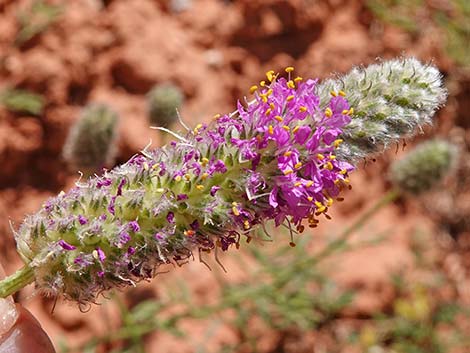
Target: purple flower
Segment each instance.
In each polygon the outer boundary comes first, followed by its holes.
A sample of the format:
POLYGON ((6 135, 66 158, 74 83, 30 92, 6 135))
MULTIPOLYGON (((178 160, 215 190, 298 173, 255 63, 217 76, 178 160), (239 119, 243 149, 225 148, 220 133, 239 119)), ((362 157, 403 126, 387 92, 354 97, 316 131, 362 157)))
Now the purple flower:
POLYGON ((76 249, 76 247, 66 242, 66 241, 62 239, 58 241, 58 243, 64 250, 71 251, 76 249))
POLYGON ((135 232, 139 232, 140 231, 140 227, 137 221, 132 221, 128 223, 129 228, 135 233, 135 232))
POLYGON ((188 195, 186 194, 178 194, 177 197, 177 201, 187 200, 188 199, 188 195))
POLYGON ((170 223, 174 223, 175 221, 175 216, 173 212, 168 212, 167 216, 166 217, 167 221, 170 223))
POLYGON ((124 245, 128 243, 131 239, 131 237, 128 232, 124 231, 123 231, 119 234, 119 238, 118 247, 122 247, 122 245, 124 245))
POLYGON ((211 196, 215 196, 216 192, 222 188, 219 186, 212 186, 210 190, 210 194, 211 196))
POLYGON ((79 215, 78 218, 79 223, 82 225, 84 225, 88 223, 88 222, 87 218, 82 215, 79 215))
POLYGON ((97 258, 98 258, 100 262, 104 262, 104 261, 106 258, 106 256, 102 249, 99 247, 97 247, 96 250, 97 258))

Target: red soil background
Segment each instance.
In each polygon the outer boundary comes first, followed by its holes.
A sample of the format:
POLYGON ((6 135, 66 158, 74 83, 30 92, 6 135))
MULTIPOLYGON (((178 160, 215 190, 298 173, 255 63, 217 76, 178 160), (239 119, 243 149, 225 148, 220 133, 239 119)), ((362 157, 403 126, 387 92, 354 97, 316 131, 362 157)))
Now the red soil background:
MULTIPOLYGON (((106 102, 120 114, 120 133, 118 163, 122 163, 149 143, 158 146, 162 137, 148 127, 145 95, 154 84, 171 81, 183 88, 186 101, 181 113, 184 120, 192 124, 210 120, 214 114, 233 110, 236 100, 242 98, 252 84, 264 78, 264 73, 271 69, 278 71, 291 64, 302 77, 325 77, 334 72, 345 72, 355 65, 373 63, 378 57, 415 56, 424 61, 433 60, 446 76, 450 92, 448 106, 439 112, 434 129, 428 129, 422 139, 432 135, 453 136, 468 150, 470 119, 469 112, 469 76, 445 53, 443 33, 428 23, 420 36, 377 21, 362 1, 252 0, 231 1, 213 0, 192 0, 183 11, 173 11, 168 0, 77 0, 64 2, 64 13, 45 31, 20 47, 13 44, 19 27, 16 14, 32 2, 0 0, 0 87, 18 87, 44 95, 47 104, 42 115, 34 116, 10 112, 0 107, 0 236, 0 259, 10 274, 21 265, 15 251, 10 222, 17 227, 25 215, 38 209, 46 198, 70 187, 79 175, 69 171, 61 156, 61 149, 70 126, 76 119, 83 106, 91 102, 106 102)), ((389 274, 394 270, 412 268, 409 236, 417 225, 434 233, 442 264, 461 282, 460 298, 470 305, 470 235, 468 225, 456 222, 468 216, 470 195, 466 166, 459 183, 450 181, 445 194, 437 197, 450 212, 430 218, 420 203, 413 200, 402 200, 379 213, 365 229, 393 229, 394 236, 381 245, 353 252, 334 262, 336 279, 345 286, 358 289, 359 293, 348 315, 352 317, 372 312, 390 303, 389 274), (452 236, 445 247, 438 245, 439 222, 447 222, 452 236)), ((52 313, 52 300, 33 295, 29 287, 16 296, 33 312, 56 343, 62 336, 71 344, 83 342, 107 327, 99 320, 100 308, 94 308, 84 315, 75 306, 60 301, 52 313)), ((345 202, 334 211, 334 220, 308 235, 322 239, 340 230, 349 223, 366 207, 383 195, 388 186, 385 176, 388 164, 397 157, 394 151, 389 151, 357 172, 352 179, 354 189, 348 194, 345 202)), ((174 273, 185 279, 200 298, 206 298, 213 279, 200 263, 192 263, 174 273)), ((148 352, 192 352, 191 346, 168 336, 151 336, 148 345, 148 352)), ((317 352, 309 337, 303 337, 291 351, 317 352)), ((152 288, 158 293, 158 282, 170 280, 171 275, 164 275, 152 288)), ((434 6, 448 7, 447 1, 433 1, 434 6)), ((238 270, 228 264, 230 276, 238 270)), ((201 333, 198 328, 190 327, 195 336, 201 333)))

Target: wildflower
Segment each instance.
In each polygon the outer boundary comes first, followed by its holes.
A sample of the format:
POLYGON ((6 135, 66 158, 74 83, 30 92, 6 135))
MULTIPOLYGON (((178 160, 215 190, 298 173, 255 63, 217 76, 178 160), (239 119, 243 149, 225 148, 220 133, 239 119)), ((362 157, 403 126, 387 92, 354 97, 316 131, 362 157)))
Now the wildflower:
POLYGON ((0 283, 0 295, 6 295, 35 279, 37 288, 83 303, 94 301, 98 294, 111 288, 127 286, 156 275, 158 267, 167 263, 182 264, 195 253, 209 253, 218 249, 227 250, 234 244, 237 248, 244 237, 249 241, 252 237, 252 230, 270 220, 278 226, 284 223, 291 231, 291 235, 305 230, 305 221, 312 228, 316 227, 320 217, 330 218, 328 211, 344 188, 348 187, 349 174, 354 168, 344 146, 351 142, 345 131, 352 123, 352 112, 362 105, 358 101, 352 108, 347 98, 350 93, 345 89, 326 97, 317 97, 318 85, 316 80, 290 79, 294 68, 288 67, 288 78, 278 78, 277 74, 269 71, 268 82, 263 81, 251 91, 253 99, 245 104, 238 102, 236 111, 231 114, 217 116, 210 125, 201 124, 183 136, 160 149, 144 151, 121 166, 77 185, 73 189, 50 200, 37 214, 27 217, 16 234, 18 250, 26 264, 24 269, 0 283))

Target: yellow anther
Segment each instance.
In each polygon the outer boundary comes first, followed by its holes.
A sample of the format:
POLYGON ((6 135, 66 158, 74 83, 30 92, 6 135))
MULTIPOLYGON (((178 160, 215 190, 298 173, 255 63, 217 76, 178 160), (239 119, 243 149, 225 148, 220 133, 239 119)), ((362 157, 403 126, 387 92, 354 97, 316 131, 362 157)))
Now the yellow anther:
POLYGON ((161 193, 165 192, 165 189, 163 188, 159 188, 155 190, 157 191, 155 192, 161 193))
POLYGON ((275 77, 274 72, 275 71, 271 70, 267 72, 266 71, 266 76, 269 81, 272 82, 275 77))
POLYGON ((326 206, 329 207, 331 207, 332 203, 333 205, 334 200, 330 197, 329 197, 326 202, 326 206))
POLYGON ((210 175, 208 173, 204 173, 201 175, 201 179, 203 180, 208 179, 206 178, 210 175))
POLYGON ((344 175, 348 172, 347 171, 346 169, 342 169, 339 173, 343 175, 344 175))
POLYGON ((267 92, 266 93, 267 96, 269 96, 273 94, 273 89, 269 88, 267 92))
POLYGON ((273 126, 271 125, 269 125, 268 129, 268 133, 271 135, 273 135, 274 131, 273 126))
POLYGON ((306 112, 307 111, 307 107, 303 106, 302 105, 299 109, 300 112, 306 112))
POLYGON ((203 157, 201 161, 201 165, 204 167, 208 164, 209 160, 208 158, 204 157, 203 157))
POLYGON ((291 80, 290 79, 287 83, 287 87, 293 89, 295 88, 295 85, 293 81, 291 80))
POLYGON ((346 95, 347 94, 343 91, 341 89, 338 93, 339 95, 345 97, 346 95))
POLYGON ((272 101, 269 105, 272 110, 276 109, 275 108, 275 105, 272 101))
POLYGON ((278 122, 282 122, 283 120, 284 119, 280 116, 275 116, 275 118, 278 122))
POLYGON ((350 183, 350 179, 349 178, 345 178, 342 180, 346 183, 350 183))
POLYGON ((308 181, 305 185, 307 188, 312 186, 314 183, 313 181, 308 181))
POLYGON ((186 230, 182 233, 186 236, 191 237, 194 235, 195 235, 195 231, 193 230, 186 230))
POLYGON ((199 128, 200 129, 204 126, 200 123, 198 124, 197 124, 193 131, 194 131, 195 135, 196 134, 199 132, 199 128))
POLYGON ((262 81, 260 81, 260 85, 261 87, 265 87, 266 83, 264 80, 262 81))
POLYGON ((240 213, 237 207, 235 206, 233 206, 232 209, 232 211, 235 216, 239 216, 240 214, 240 213))
POLYGON ((143 169, 145 170, 149 170, 149 166, 147 162, 144 162, 143 165, 143 169))
POLYGON ((260 95, 262 99, 263 103, 267 103, 268 99, 266 95, 260 95))
POLYGON ((285 176, 292 174, 293 172, 293 170, 289 169, 288 169, 283 172, 285 176))
POLYGON ((325 164, 325 168, 329 170, 332 170, 333 168, 333 164, 330 162, 328 162, 325 164))
POLYGON ((197 187, 196 188, 199 190, 203 190, 204 189, 204 185, 200 184, 199 184, 195 186, 197 187))
POLYGON ((252 85, 254 86, 251 86, 249 90, 250 94, 252 94, 258 90, 258 86, 256 85, 252 85))
POLYGON ((283 154, 284 156, 285 157, 290 157, 292 155, 292 151, 287 151, 283 154))
POLYGON ((342 139, 339 139, 335 140, 333 144, 335 148, 339 147, 340 145, 343 141, 342 139))
POLYGON ((290 127, 286 125, 283 125, 282 128, 287 131, 291 130, 290 129, 290 127))
POLYGON ((318 213, 322 213, 326 211, 326 207, 321 203, 317 201, 315 201, 315 206, 317 207, 317 211, 318 213))
POLYGON ((188 182, 191 178, 191 175, 189 174, 185 174, 184 177, 188 182))
POLYGON ((330 93, 333 97, 337 97, 338 94, 334 91, 330 91, 330 93))
POLYGON ((176 179, 174 180, 178 182, 182 180, 182 179, 181 175, 177 175, 174 179, 176 179))
POLYGON ((293 184, 295 185, 293 186, 298 187, 302 185, 302 182, 297 182, 293 184))
POLYGON ((297 83, 303 80, 303 78, 299 76, 295 78, 294 81, 296 83, 297 83))
POLYGON ((290 73, 294 71, 294 67, 288 66, 290 67, 286 67, 285 70, 286 73, 290 73))
POLYGON ((329 159, 332 160, 336 159, 336 155, 331 155, 330 154, 329 159))
POLYGON ((248 220, 246 220, 242 223, 244 224, 244 229, 247 230, 250 228, 250 224, 248 220))
POLYGON ((233 203, 232 201, 232 206, 237 207, 238 205, 238 203, 234 201, 233 203))
POLYGON ((348 112, 348 115, 353 115, 354 113, 354 109, 355 108, 351 107, 348 112))
POLYGON ((349 110, 342 110, 342 113, 340 114, 344 115, 348 115, 349 114, 349 110))
POLYGON ((159 164, 154 164, 151 169, 154 170, 158 169, 159 168, 159 164))
POLYGON ((296 133, 300 128, 300 126, 295 126, 292 131, 294 133, 296 133))
POLYGON ((342 181, 340 179, 336 179, 335 181, 334 179, 334 184, 337 185, 342 181))
POLYGON ((328 107, 329 108, 326 108, 325 112, 325 116, 329 117, 328 118, 332 116, 333 114, 332 110, 328 107))
POLYGON ((302 167, 302 163, 301 162, 297 162, 294 166, 295 169, 300 169, 302 167))
POLYGON ((216 120, 221 117, 221 114, 217 113, 219 114, 215 114, 213 117, 214 120, 216 120))
POLYGON ((265 113, 265 114, 267 117, 270 113, 271 115, 272 109, 270 108, 268 108, 265 113))
POLYGON ((312 196, 308 196, 307 199, 310 203, 311 202, 313 201, 313 197, 312 196))
POLYGON ((317 155, 317 159, 322 160, 326 157, 322 154, 320 153, 319 153, 317 155))
POLYGON ((296 97, 294 95, 290 95, 286 98, 286 102, 287 100, 288 102, 294 99, 296 97))

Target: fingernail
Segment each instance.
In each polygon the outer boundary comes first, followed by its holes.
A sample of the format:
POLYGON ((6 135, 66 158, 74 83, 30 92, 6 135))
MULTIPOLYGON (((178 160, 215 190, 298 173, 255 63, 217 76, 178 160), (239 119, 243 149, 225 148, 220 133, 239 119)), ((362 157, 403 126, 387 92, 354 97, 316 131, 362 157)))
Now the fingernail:
MULTIPOLYGON (((17 321, 19 315, 15 305, 11 297, 6 298, 0 298, 0 338, 10 330, 17 321)), ((0 264, 0 279, 4 278, 5 274, 3 269, 0 264)))
POLYGON ((14 304, 10 299, 5 299, 1 298, 0 301, 0 337, 2 336, 10 330, 16 322, 18 318, 18 313, 14 304))

